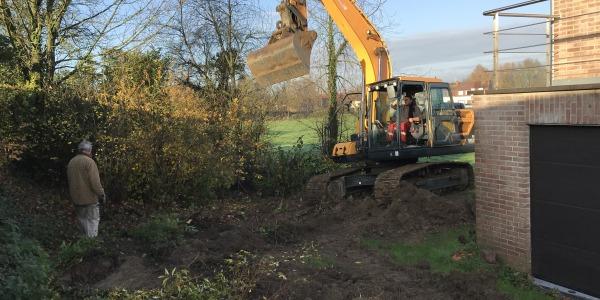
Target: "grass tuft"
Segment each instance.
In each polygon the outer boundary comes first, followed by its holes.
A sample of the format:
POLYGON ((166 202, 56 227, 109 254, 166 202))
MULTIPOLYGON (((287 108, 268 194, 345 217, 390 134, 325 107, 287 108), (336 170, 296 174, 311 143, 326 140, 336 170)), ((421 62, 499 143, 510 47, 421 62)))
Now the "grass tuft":
POLYGON ((389 250, 396 261, 403 265, 416 265, 423 262, 429 262, 432 272, 442 273, 446 274, 452 271, 471 272, 485 270, 487 266, 483 259, 479 256, 477 246, 469 226, 457 228, 427 236, 422 243, 410 244, 397 244, 390 246, 389 250), (459 238, 460 236, 466 244, 460 243, 459 238))

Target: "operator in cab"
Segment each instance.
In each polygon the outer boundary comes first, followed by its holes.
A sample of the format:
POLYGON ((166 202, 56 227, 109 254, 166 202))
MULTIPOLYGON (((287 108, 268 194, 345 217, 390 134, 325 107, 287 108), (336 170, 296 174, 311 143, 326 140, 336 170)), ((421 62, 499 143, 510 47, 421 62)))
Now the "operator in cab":
MULTIPOLYGON (((406 144, 414 144, 415 140, 410 133, 411 131, 412 124, 418 124, 421 122, 422 112, 416 104, 414 99, 411 95, 407 95, 403 96, 402 103, 402 107, 400 111, 400 121, 399 123, 400 127, 401 141, 406 144)), ((387 130, 388 136, 387 135, 388 142, 392 142, 395 140, 396 126, 396 117, 395 113, 396 107, 392 105, 390 111, 392 116, 387 130)))

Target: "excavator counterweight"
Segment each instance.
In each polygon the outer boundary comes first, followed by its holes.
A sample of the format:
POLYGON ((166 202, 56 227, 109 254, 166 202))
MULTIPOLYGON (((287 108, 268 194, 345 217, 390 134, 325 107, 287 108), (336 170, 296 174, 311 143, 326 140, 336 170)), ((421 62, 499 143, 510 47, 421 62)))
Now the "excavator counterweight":
POLYGON ((312 47, 317 35, 315 31, 298 31, 284 38, 279 39, 256 51, 250 53, 247 58, 248 65, 257 82, 262 85, 271 85, 285 81, 308 74, 310 70, 310 58, 312 47))

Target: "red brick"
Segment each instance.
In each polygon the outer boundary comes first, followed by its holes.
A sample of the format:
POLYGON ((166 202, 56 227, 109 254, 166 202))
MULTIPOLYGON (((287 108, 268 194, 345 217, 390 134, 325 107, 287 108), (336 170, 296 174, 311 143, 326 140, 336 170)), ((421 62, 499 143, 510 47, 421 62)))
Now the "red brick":
POLYGON ((527 123, 538 124, 560 123, 565 124, 600 123, 600 90, 586 91, 552 92, 527 94, 495 95, 487 95, 475 96, 475 104, 476 116, 486 116, 476 120, 477 126, 476 163, 475 167, 476 195, 477 199, 476 206, 478 238, 483 247, 494 249, 508 264, 525 271, 530 270, 530 201, 529 178, 530 174, 529 151, 529 127, 527 123))

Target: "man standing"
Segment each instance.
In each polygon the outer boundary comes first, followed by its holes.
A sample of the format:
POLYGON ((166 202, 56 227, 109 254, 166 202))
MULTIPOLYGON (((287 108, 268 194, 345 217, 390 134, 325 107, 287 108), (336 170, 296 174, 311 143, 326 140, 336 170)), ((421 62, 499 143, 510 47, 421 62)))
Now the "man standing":
POLYGON ((69 188, 71 199, 74 204, 81 229, 87 237, 96 237, 98 233, 98 227, 100 219, 98 201, 104 203, 105 199, 105 193, 100 181, 98 169, 96 164, 92 158, 92 144, 88 141, 84 140, 78 146, 78 154, 70 160, 67 169, 69 188))

